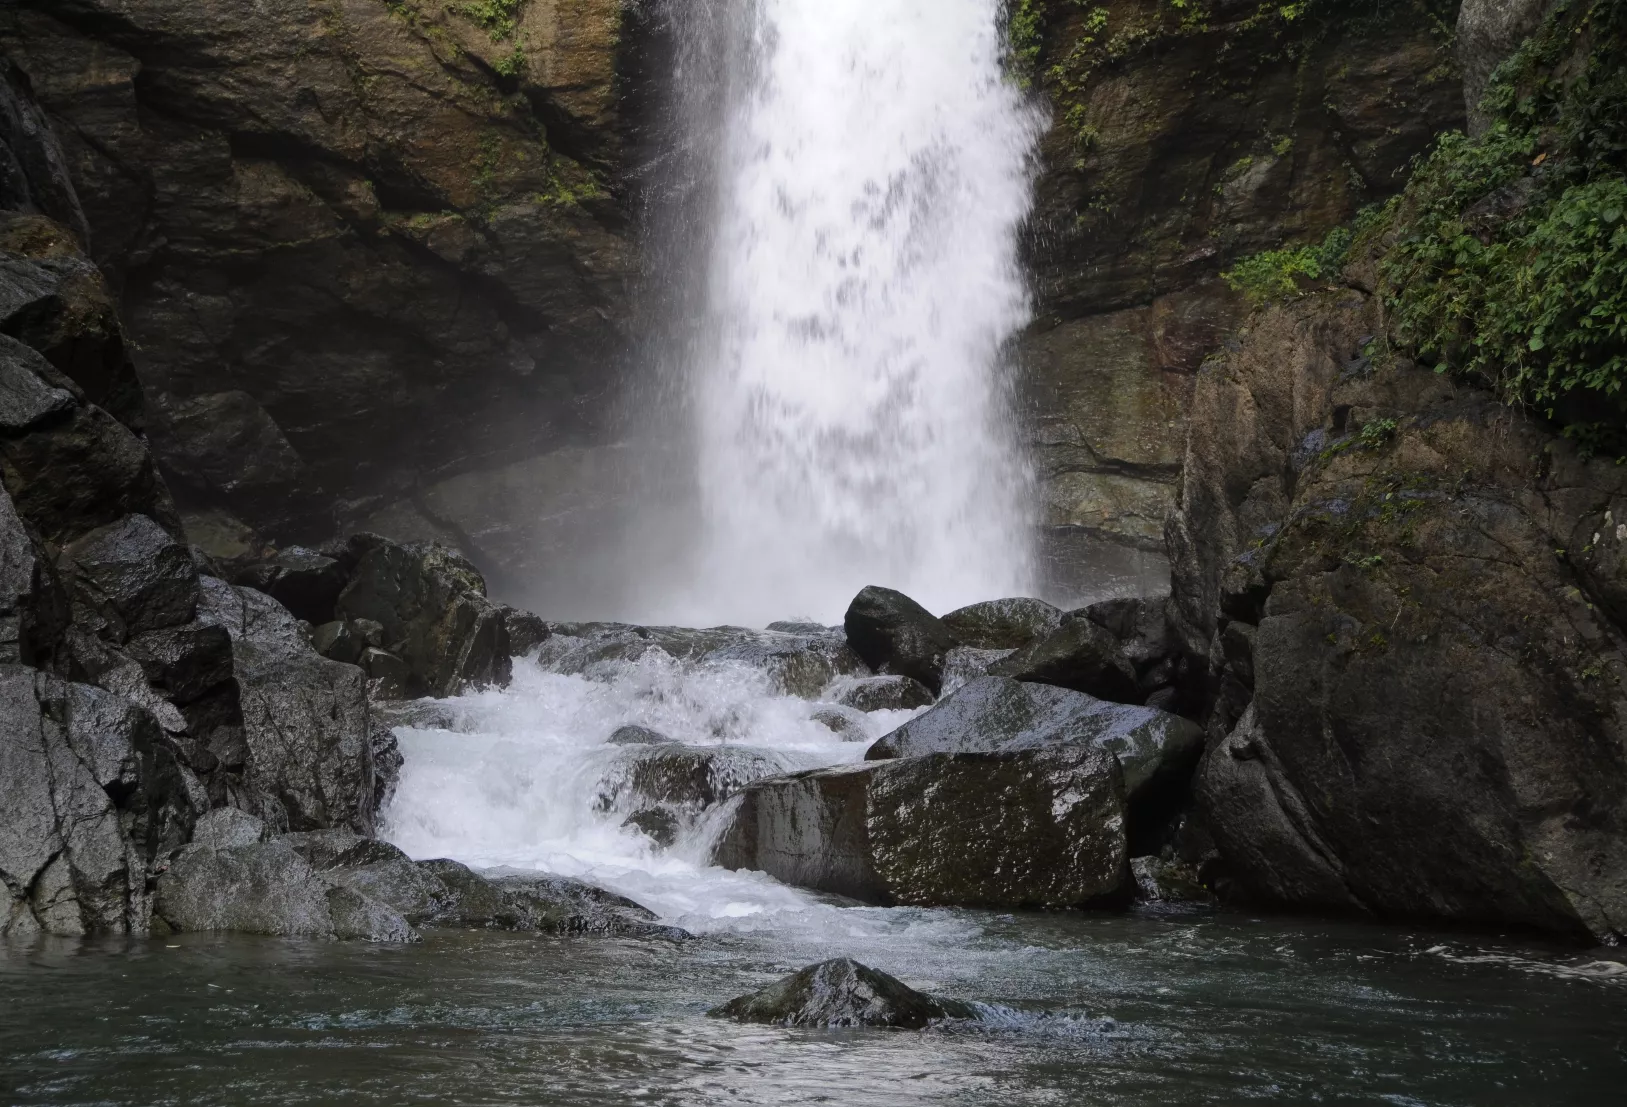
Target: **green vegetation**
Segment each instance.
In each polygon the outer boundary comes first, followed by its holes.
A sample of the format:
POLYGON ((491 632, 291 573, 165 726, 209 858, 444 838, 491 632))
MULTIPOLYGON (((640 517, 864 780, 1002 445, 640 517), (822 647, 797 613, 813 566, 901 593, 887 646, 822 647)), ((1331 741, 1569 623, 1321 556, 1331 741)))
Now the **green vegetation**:
POLYGON ((1308 282, 1326 282, 1336 276, 1344 264, 1356 233, 1350 226, 1335 227, 1320 244, 1268 251, 1244 258, 1220 275, 1234 291, 1241 292, 1254 307, 1270 301, 1284 299, 1307 290, 1308 282))
POLYGON ((519 17, 526 0, 458 0, 455 4, 449 5, 450 9, 473 21, 489 32, 494 43, 511 39, 518 29, 519 17))
POLYGON ((1495 120, 1482 136, 1447 135, 1419 166, 1395 212, 1395 246, 1381 265, 1396 333, 1421 359, 1449 372, 1491 385, 1510 402, 1530 406, 1555 420, 1587 449, 1621 452, 1627 441, 1627 166, 1627 0, 1573 0, 1553 13, 1542 30, 1500 68, 1485 101, 1495 120))
POLYGON ((498 75, 511 80, 520 77, 525 73, 527 66, 527 59, 522 49, 517 45, 511 53, 501 58, 494 64, 493 68, 498 75))

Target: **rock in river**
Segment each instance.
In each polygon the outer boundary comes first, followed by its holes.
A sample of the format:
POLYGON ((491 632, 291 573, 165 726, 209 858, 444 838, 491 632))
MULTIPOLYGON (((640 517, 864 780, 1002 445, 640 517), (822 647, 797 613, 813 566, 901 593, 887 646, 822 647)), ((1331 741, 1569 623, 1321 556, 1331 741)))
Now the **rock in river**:
POLYGON ((971 1004, 941 999, 914 990, 893 977, 846 958, 837 958, 811 966, 755 992, 739 997, 709 1012, 711 1016, 741 1021, 790 1026, 919 1029, 944 1019, 974 1019, 979 1016, 971 1004))
POLYGON ((989 650, 1020 649, 1058 630, 1066 615, 1061 610, 1041 600, 1029 598, 1011 598, 981 602, 964 607, 943 616, 942 622, 963 645, 989 650))
POLYGON ((1095 745, 1116 756, 1123 769, 1126 792, 1132 800, 1156 780, 1190 771, 1203 751, 1202 729, 1190 721, 1154 708, 1106 702, 1069 689, 989 675, 970 682, 931 709, 878 740, 866 754, 867 761, 929 754, 1007 751, 1079 743, 1095 745))
POLYGON ((1091 744, 1055 745, 1013 751, 933 755, 812 771, 760 782, 745 789, 715 848, 714 863, 730 868, 764 871, 785 882, 882 904, 1021 906, 1072 906, 1114 896, 1124 885, 1127 847, 1122 772, 1113 756, 1091 744))
POLYGON ((1074 689, 1104 699, 1122 703, 1141 703, 1145 697, 1139 686, 1134 668, 1124 654, 1120 642, 1110 631, 1086 617, 1069 616, 1056 630, 989 668, 991 674, 1074 689))
POLYGON ((870 586, 862 590, 851 603, 844 620, 847 642, 863 661, 875 671, 914 678, 936 694, 941 688, 945 657, 959 642, 945 625, 910 598, 892 589, 870 586))

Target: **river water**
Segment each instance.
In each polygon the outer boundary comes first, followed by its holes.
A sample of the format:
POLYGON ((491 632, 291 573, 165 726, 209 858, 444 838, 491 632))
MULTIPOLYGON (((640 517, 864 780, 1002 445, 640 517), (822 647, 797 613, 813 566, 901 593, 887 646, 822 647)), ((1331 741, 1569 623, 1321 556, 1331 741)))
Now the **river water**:
MULTIPOLYGON (((560 637, 518 668, 514 687, 434 705, 432 719, 398 731, 408 761, 387 818, 390 837, 417 857, 452 855, 483 867, 578 874, 633 896, 697 936, 683 943, 432 931, 410 948, 204 935, 104 944, 49 941, 0 949, 0 1102, 23 1104, 281 1103, 766 1104, 1122 1104, 1140 1107, 1258 1102, 1438 1105, 1617 1104, 1627 1083, 1627 968, 1614 961, 1536 944, 1367 926, 1194 911, 1012 914, 856 906, 703 864, 715 823, 702 815, 668 851, 621 824, 627 804, 600 801, 620 779, 625 752, 604 740, 626 723, 655 727, 688 745, 728 751, 761 771, 857 759, 866 743, 841 741, 811 717, 818 704, 782 693, 761 667, 726 659, 679 662, 659 651, 607 660, 591 640, 560 637), (739 1026, 706 1017, 708 1007, 830 956, 851 956, 926 990, 991 1005, 986 1023, 911 1032, 827 1032, 739 1026)), ((861 721, 872 736, 910 713, 877 711, 861 721)))

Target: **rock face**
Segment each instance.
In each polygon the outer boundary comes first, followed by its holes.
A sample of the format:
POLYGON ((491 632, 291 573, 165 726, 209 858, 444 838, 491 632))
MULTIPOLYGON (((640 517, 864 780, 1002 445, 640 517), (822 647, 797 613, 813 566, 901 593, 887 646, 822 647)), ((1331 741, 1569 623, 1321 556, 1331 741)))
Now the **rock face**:
POLYGON ((843 623, 848 643, 870 668, 880 672, 909 677, 918 681, 935 694, 940 690, 945 656, 959 643, 945 625, 908 597, 892 589, 870 586, 861 591, 849 606, 843 623))
POLYGON ((1463 125, 1463 95, 1441 27, 1453 23, 1457 4, 1403 3, 1372 9, 1336 5, 1309 10, 1224 4, 1193 10, 1116 0, 1079 6, 1054 1, 1023 6, 1040 20, 1029 75, 1051 109, 1026 245, 1040 317, 1021 345, 1022 381, 1046 524, 1067 553, 1053 572, 1057 589, 1071 586, 1079 602, 1146 591, 1163 576, 1162 528, 1177 499, 1187 403, 1200 362, 1244 316, 1247 305, 1214 278, 1233 261, 1261 250, 1315 241, 1358 209, 1400 189, 1409 162, 1442 131, 1463 125))
POLYGON ((1056 745, 1091 744, 1110 753, 1121 763, 1127 795, 1132 799, 1163 778, 1178 778, 1191 771, 1203 749, 1202 729, 1190 721, 1156 709, 1105 702, 1072 690, 989 675, 972 681, 932 709, 875 742, 866 753, 866 760, 918 757, 929 754, 1014 751, 1056 745))
POLYGON ((1302 907, 1531 927, 1611 941, 1627 929, 1627 721, 1623 717, 1622 544, 1615 521, 1627 511, 1627 477, 1607 459, 1586 460, 1527 416, 1397 357, 1371 361, 1361 351, 1379 326, 1375 304, 1360 292, 1309 296, 1257 316, 1238 348, 1211 362, 1198 381, 1181 505, 1170 534, 1176 567, 1175 607, 1195 650, 1207 649, 1222 678, 1197 795, 1234 886, 1261 900, 1302 907))
POLYGON ((938 999, 909 988, 897 979, 844 957, 813 965, 756 992, 738 997, 708 1013, 713 1017, 786 1026, 920 1029, 943 1019, 972 1019, 978 1017, 974 1007, 957 1001, 938 999))
POLYGON ((1123 779, 1116 759, 1091 745, 1053 746, 993 753, 942 754, 822 770, 761 782, 746 789, 716 846, 713 862, 724 867, 765 871, 784 882, 884 904, 1008 907, 1069 906, 1101 900, 1117 893, 1125 882, 1126 848, 1123 779))
POLYGON ((633 153, 635 105, 622 91, 640 63, 645 14, 620 0, 534 0, 527 4, 345 3, 316 9, 299 0, 245 6, 232 0, 25 0, 0 10, 0 49, 25 75, 59 138, 95 258, 122 288, 124 317, 141 349, 143 377, 175 420, 161 428, 160 451, 190 506, 222 506, 287 541, 325 538, 337 499, 406 498, 426 474, 436 479, 579 443, 597 434, 635 261, 628 234, 633 203, 624 172, 633 153), (203 411, 220 417, 210 429, 196 422, 203 411))
POLYGON ((0 666, 0 887, 0 934, 146 934, 151 911, 146 875, 155 863, 186 841, 195 813, 175 751, 151 713, 129 701, 97 688, 61 681, 35 670, 9 664, 0 666))

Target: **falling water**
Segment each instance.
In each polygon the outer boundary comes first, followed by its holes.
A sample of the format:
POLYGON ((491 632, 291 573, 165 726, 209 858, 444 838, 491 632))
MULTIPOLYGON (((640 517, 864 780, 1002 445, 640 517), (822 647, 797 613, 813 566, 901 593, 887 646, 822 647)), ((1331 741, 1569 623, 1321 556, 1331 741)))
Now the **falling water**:
POLYGON ((686 305, 678 372, 690 421, 700 523, 685 580, 672 581, 659 613, 674 621, 763 623, 795 614, 835 620, 856 590, 871 582, 897 586, 936 610, 1031 589, 1029 483, 1013 430, 1004 351, 1029 314, 1014 239, 1029 206, 1029 155, 1037 133, 1035 112, 1002 73, 998 0, 714 0, 672 6, 680 47, 674 94, 691 206, 679 235, 700 281, 686 305))

